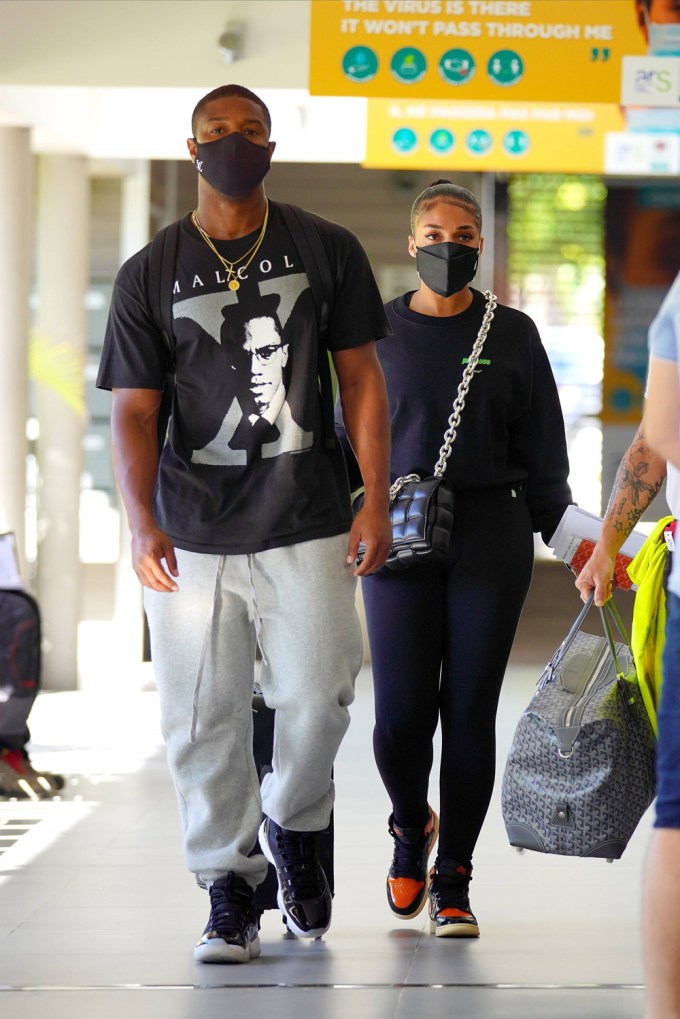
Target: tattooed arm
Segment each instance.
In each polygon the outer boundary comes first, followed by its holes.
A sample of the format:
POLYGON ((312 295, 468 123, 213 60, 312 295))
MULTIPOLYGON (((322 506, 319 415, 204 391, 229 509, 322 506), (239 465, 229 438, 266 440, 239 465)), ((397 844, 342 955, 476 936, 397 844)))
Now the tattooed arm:
POLYGON ((644 512, 658 493, 666 476, 666 461, 651 450, 646 440, 641 423, 634 438, 620 462, 599 538, 589 560, 577 577, 576 585, 584 602, 595 591, 595 605, 602 606, 611 594, 611 585, 616 555, 644 512))

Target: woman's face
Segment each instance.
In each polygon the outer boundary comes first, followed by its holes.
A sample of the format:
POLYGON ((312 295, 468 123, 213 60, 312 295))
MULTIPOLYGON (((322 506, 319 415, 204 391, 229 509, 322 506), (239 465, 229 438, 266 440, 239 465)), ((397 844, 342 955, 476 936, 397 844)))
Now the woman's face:
POLYGON ((680 23, 680 0, 651 0, 650 4, 645 4, 643 0, 636 0, 636 6, 640 28, 646 41, 648 41, 648 22, 660 24, 680 23))
POLYGON ((483 239, 480 234, 480 229, 472 212, 466 207, 439 200, 422 208, 416 219, 414 236, 409 236, 409 252, 412 257, 416 257, 416 248, 440 243, 455 242, 483 250, 483 239))

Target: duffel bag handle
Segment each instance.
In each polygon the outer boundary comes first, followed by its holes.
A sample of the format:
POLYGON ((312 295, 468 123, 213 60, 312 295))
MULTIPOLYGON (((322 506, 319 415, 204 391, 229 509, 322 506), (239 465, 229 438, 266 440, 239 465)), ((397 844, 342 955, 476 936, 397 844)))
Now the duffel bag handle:
MULTIPOLYGON (((599 609, 601 615, 603 627, 615 664, 617 675, 620 671, 615 646, 611 631, 610 616, 624 640, 625 644, 629 647, 630 641, 626 630, 617 608, 614 604, 612 598, 599 609)), ((594 599, 594 590, 577 616, 567 635, 549 662, 539 682, 543 680, 546 672, 552 673, 562 660, 581 628, 589 611, 592 607, 594 599)))
POLYGON ((611 620, 613 620, 627 647, 630 649, 630 641, 626 630, 617 608, 614 604, 611 598, 600 610, 603 627, 609 644, 610 649, 615 665, 617 675, 621 675, 621 670, 619 666, 614 639, 612 635, 611 620))

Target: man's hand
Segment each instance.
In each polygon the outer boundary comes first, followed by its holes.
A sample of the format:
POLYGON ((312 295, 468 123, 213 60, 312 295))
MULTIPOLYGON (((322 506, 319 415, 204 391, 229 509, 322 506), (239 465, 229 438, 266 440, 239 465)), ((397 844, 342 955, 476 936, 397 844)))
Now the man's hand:
POLYGON ((136 574, 142 585, 158 592, 168 593, 180 590, 173 578, 179 577, 174 546, 167 534, 154 525, 132 536, 132 563, 136 574), (164 568, 163 560, 167 569, 164 568))
POLYGON ((391 548, 392 538, 392 530, 388 512, 384 506, 374 508, 364 504, 354 519, 349 538, 347 560, 348 567, 355 562, 361 540, 365 545, 365 553, 362 562, 354 571, 354 576, 364 576, 376 572, 383 566, 391 548))
POLYGON ((616 554, 609 551, 599 540, 595 545, 592 555, 577 577, 575 584, 580 593, 582 601, 586 602, 593 591, 595 592, 594 600, 595 606, 602 607, 612 594, 612 579, 614 571, 616 554))

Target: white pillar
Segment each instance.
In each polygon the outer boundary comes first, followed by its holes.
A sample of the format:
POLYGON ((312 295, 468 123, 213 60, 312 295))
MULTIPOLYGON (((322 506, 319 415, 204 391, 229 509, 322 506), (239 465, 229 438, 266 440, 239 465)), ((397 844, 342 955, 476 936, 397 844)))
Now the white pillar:
POLYGON ((40 481, 39 502, 38 595, 42 613, 44 641, 43 686, 52 689, 76 689, 78 684, 77 655, 80 612, 81 573, 79 549, 79 513, 82 464, 82 440, 85 427, 84 375, 87 329, 85 294, 88 282, 89 186, 86 158, 72 155, 40 156, 38 200, 38 290, 37 337, 45 349, 45 361, 50 376, 35 387, 39 425, 38 458, 40 481))
MULTIPOLYGON (((131 566, 131 539, 124 508, 119 495, 118 500, 121 518, 120 535, 120 552, 115 574, 115 607, 116 645, 119 665, 123 666, 127 675, 134 675, 142 659, 143 637, 143 621, 142 588, 131 566)), ((149 242, 150 205, 150 165, 148 161, 139 161, 133 172, 125 176, 122 181, 121 206, 120 255, 121 264, 149 242)))
POLYGON ((482 210, 483 223, 484 249, 480 260, 478 274, 474 285, 483 292, 488 289, 494 292, 494 268, 495 256, 494 245, 495 223, 495 193, 496 175, 492 172, 484 172, 480 175, 480 206, 482 210))
POLYGON ((26 491, 26 423, 28 412, 28 359, 29 293, 31 274, 31 250, 33 235, 31 218, 32 158, 30 151, 30 129, 22 127, 0 127, 0 279, 3 283, 0 308, 0 437, 0 531, 15 531, 22 572, 25 578, 25 513, 26 491))

